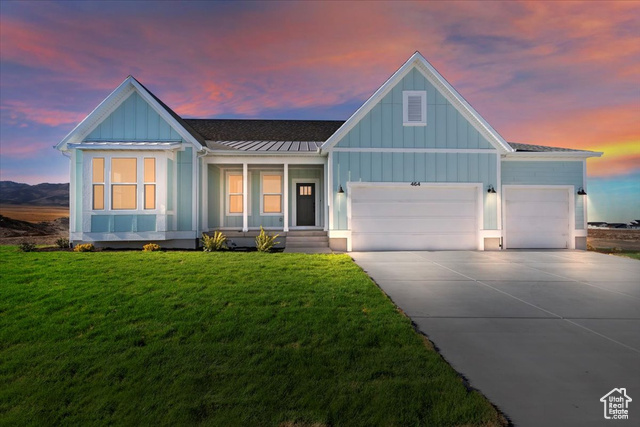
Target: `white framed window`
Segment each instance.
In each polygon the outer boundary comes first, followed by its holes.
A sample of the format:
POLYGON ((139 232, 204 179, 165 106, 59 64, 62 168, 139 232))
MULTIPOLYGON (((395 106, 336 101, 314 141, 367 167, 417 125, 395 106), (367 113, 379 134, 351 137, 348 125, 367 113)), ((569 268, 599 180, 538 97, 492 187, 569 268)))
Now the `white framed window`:
POLYGON ((131 158, 120 157, 111 159, 111 210, 137 210, 137 190, 138 186, 137 171, 137 158, 131 158))
MULTIPOLYGON (((225 211, 227 216, 243 216, 243 175, 242 171, 227 171, 225 174, 226 200, 226 207, 225 211)), ((248 172, 248 178, 247 189, 249 196, 251 193, 250 186, 251 178, 251 174, 248 172)), ((248 215, 251 216, 251 204, 250 197, 248 197, 248 215)))
POLYGON ((280 172, 271 172, 265 171, 260 174, 261 191, 260 192, 260 211, 261 215, 270 216, 281 216, 283 213, 283 174, 280 172))
POLYGON ((403 126, 426 126, 426 111, 427 107, 426 98, 426 91, 403 91, 403 126))
POLYGON ((144 175, 144 210, 154 210, 156 207, 156 158, 146 158, 145 156, 143 165, 144 167, 143 173, 144 175))
POLYGON ((92 210, 104 210, 105 208, 104 194, 105 182, 105 161, 104 157, 94 157, 92 160, 92 210))
POLYGON ((114 155, 110 153, 90 155, 88 162, 89 166, 86 170, 91 180, 91 198, 85 208, 95 211, 103 211, 107 212, 120 211, 157 212, 159 203, 158 196, 158 162, 162 157, 156 155, 132 154, 114 155))

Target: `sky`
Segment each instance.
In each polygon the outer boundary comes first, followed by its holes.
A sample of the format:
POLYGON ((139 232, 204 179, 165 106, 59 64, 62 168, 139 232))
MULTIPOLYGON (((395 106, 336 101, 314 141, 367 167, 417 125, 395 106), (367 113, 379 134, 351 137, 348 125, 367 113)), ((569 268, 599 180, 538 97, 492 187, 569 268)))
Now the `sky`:
POLYGON ((346 119, 416 51, 420 51, 507 141, 605 152, 602 158, 588 160, 588 201, 590 221, 626 222, 640 217, 640 2, 527 2, 209 2, 43 2, 1 0, 0 5, 0 179, 31 183, 69 181, 69 160, 52 148, 131 73, 181 116, 197 118, 346 119))

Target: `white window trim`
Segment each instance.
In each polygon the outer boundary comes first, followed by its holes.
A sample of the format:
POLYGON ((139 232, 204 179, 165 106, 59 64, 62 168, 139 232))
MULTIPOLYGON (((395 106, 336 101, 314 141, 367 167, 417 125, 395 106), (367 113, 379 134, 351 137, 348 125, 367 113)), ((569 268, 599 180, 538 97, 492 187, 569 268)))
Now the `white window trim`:
MULTIPOLYGON (((224 177, 225 177, 223 185, 224 191, 224 203, 225 215, 229 217, 243 217, 243 212, 237 213, 229 213, 229 197, 231 194, 229 191, 229 175, 236 175, 243 176, 242 169, 238 170, 224 170, 224 177)), ((248 216, 251 216, 251 181, 252 175, 250 170, 247 175, 247 204, 248 216)), ((241 195, 244 193, 232 193, 241 195)))
POLYGON ((282 171, 260 171, 260 216, 273 216, 280 217, 284 215, 284 180, 282 171), (278 193, 264 193, 263 182, 263 178, 265 175, 270 176, 280 176, 281 181, 280 192, 278 193), (276 213, 271 212, 267 213, 264 212, 264 194, 269 195, 280 195, 281 197, 280 212, 276 213))
POLYGON ((427 106, 426 99, 427 91, 403 91, 403 126, 426 126, 427 122, 427 106), (408 121, 408 100, 409 96, 421 96, 421 107, 422 117, 419 122, 415 121, 408 121))
MULTIPOLYGON (((160 186, 159 176, 163 170, 159 165, 162 165, 161 159, 166 159, 166 153, 154 154, 149 152, 141 153, 122 152, 116 154, 102 151, 100 152, 96 151, 91 153, 84 152, 84 161, 86 165, 83 169, 83 174, 85 178, 84 182, 92 185, 85 185, 90 191, 84 192, 83 197, 88 197, 87 203, 83 203, 83 211, 89 214, 106 215, 131 214, 164 214, 165 203, 160 186), (112 190, 111 161, 115 158, 136 158, 137 182, 132 184, 136 184, 136 209, 112 209, 112 190), (144 209, 144 184, 143 168, 144 158, 154 158, 156 162, 156 209, 144 209), (93 210, 93 184, 92 179, 93 168, 92 164, 94 158, 104 158, 105 165, 104 176, 104 210, 93 210)), ((130 183, 115 183, 115 185, 126 185, 130 183)))

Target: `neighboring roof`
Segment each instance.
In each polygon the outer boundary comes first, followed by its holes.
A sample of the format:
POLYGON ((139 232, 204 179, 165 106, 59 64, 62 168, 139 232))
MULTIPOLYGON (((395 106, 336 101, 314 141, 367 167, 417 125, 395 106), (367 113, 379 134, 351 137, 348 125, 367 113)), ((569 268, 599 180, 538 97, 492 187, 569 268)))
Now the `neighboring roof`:
POLYGON ((185 122, 203 136, 206 141, 300 141, 325 142, 345 121, 312 120, 265 120, 243 119, 185 119, 185 122))
POLYGON ((496 148, 505 153, 515 152, 504 139, 456 90, 420 53, 416 51, 353 115, 320 147, 324 150, 330 149, 342 139, 367 113, 373 109, 378 102, 402 80, 414 67, 421 72, 426 79, 430 81, 473 126, 496 148))
POLYGON ((515 152, 591 152, 591 151, 571 149, 558 147, 554 147, 538 145, 518 143, 509 142, 509 145, 517 151, 515 152))

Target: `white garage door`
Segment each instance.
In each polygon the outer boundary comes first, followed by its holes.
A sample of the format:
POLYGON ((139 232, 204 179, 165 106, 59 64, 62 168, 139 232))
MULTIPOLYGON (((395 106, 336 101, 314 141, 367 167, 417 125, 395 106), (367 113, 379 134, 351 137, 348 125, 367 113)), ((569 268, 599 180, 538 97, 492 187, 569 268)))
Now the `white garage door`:
POLYGON ((570 248, 570 220, 574 214, 571 210, 569 191, 565 188, 505 188, 504 194, 505 200, 505 242, 506 248, 570 248))
POLYGON ((353 251, 386 250, 473 250, 478 249, 478 232, 479 228, 478 211, 478 187, 474 186, 457 187, 453 186, 411 186, 408 184, 400 186, 353 185, 350 192, 351 235, 353 251))

